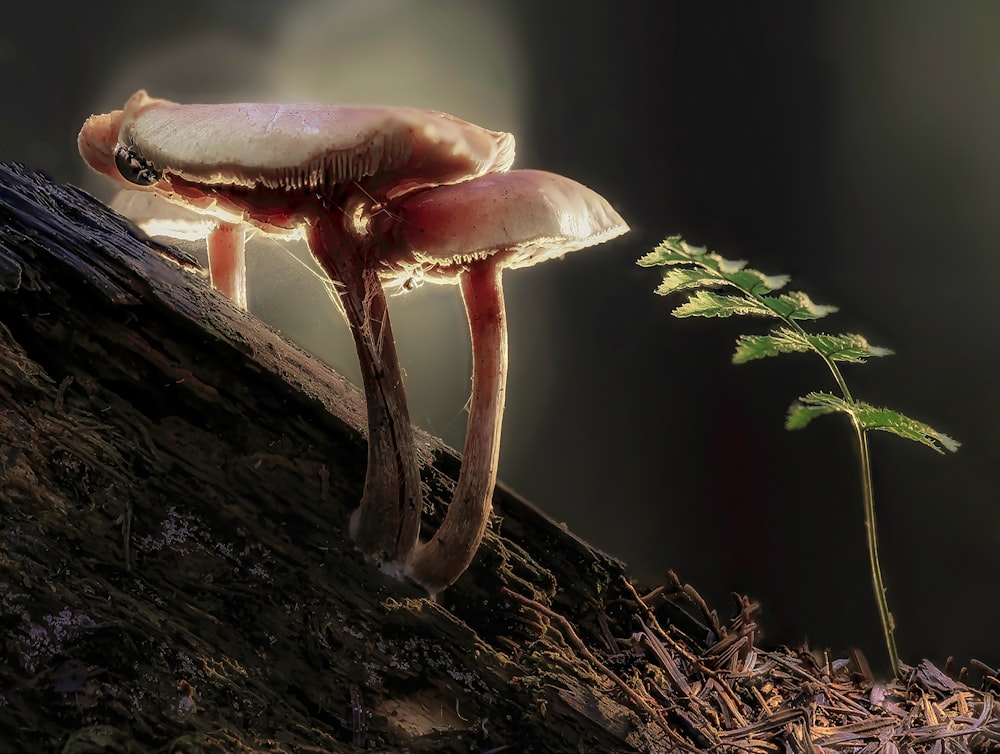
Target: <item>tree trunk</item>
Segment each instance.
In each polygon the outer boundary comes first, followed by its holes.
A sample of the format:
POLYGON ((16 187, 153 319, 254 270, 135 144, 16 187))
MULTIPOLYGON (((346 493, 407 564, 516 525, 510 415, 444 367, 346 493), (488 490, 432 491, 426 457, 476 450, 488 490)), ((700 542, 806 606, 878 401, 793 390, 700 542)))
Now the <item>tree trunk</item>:
MULTIPOLYGON (((935 725, 950 725, 949 713, 980 716, 961 742, 987 740, 996 717, 987 698, 922 663, 898 698, 884 685, 877 706, 871 684, 803 653, 756 651, 751 605, 745 602, 729 628, 679 582, 640 599, 620 563, 591 548, 502 486, 495 493, 492 525, 471 569, 436 601, 384 575, 352 547, 345 526, 363 491, 366 457, 363 399, 344 379, 211 290, 197 264, 147 239, 87 194, 16 166, 0 165, 0 691, 0 752, 305 752, 374 750, 390 752, 608 752, 689 750, 814 751, 813 739, 856 743, 912 734, 896 713, 934 703, 935 725)), ((427 532, 438 525, 460 467, 453 449, 418 431, 427 532)))

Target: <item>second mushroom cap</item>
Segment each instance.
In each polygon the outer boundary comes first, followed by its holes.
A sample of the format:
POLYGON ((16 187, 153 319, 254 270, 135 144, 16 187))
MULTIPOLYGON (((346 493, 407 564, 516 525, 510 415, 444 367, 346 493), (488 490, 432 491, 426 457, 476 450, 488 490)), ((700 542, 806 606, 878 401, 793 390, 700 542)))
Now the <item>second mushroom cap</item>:
POLYGON ((494 173, 457 184, 422 191, 405 198, 395 209, 398 219, 390 218, 389 247, 382 252, 382 261, 394 272, 412 274, 416 271, 431 281, 452 282, 465 263, 495 255, 505 269, 525 267, 612 239, 628 231, 628 225, 603 197, 587 187, 562 175, 536 170, 516 170, 508 173, 494 173))

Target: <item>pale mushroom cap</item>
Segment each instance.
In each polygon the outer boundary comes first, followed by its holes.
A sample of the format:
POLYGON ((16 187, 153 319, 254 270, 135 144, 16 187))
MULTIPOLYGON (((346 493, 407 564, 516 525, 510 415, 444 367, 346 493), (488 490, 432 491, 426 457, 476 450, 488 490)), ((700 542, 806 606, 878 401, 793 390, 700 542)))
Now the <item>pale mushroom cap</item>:
POLYGON ((78 149, 85 162, 94 170, 117 180, 122 180, 117 170, 114 157, 123 111, 119 110, 110 113, 93 115, 86 120, 78 136, 78 149))
POLYGON ((612 239, 629 231, 628 225, 603 197, 587 187, 564 176, 543 171, 518 170, 507 173, 487 175, 458 184, 427 189, 404 199, 396 211, 399 219, 393 231, 393 243, 383 254, 383 260, 394 273, 426 275, 427 279, 448 282, 469 262, 500 254, 503 266, 509 268, 525 267, 612 239))
POLYGON ((395 198, 425 186, 452 183, 489 172, 509 169, 515 153, 512 135, 485 129, 444 113, 408 108, 262 104, 205 104, 183 105, 150 97, 140 90, 127 102, 123 111, 93 117, 85 123, 79 139, 81 153, 91 166, 106 174, 114 173, 114 150, 118 143, 132 147, 157 170, 199 185, 251 189, 258 187, 282 190, 306 189, 324 193, 335 187, 378 175, 377 185, 384 188, 381 198, 395 198), (121 123, 113 143, 108 145, 110 126, 116 122, 121 123))

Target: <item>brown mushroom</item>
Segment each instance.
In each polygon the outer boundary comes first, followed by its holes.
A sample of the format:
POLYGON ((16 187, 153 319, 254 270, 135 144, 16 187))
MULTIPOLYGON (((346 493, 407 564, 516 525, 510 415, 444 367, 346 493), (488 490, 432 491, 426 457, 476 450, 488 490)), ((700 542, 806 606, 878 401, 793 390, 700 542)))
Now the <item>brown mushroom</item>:
POLYGON ((81 154, 90 166, 127 188, 153 191, 169 200, 218 217, 221 229, 208 235, 211 277, 239 302, 241 293, 242 243, 234 228, 246 222, 268 233, 287 233, 304 226, 310 250, 335 283, 355 340, 364 382, 369 428, 368 468, 362 502, 351 518, 351 532, 360 549, 389 566, 404 562, 417 540, 422 496, 403 384, 390 326, 374 237, 368 232, 372 218, 384 214, 385 205, 426 187, 448 184, 508 168, 513 160, 513 138, 508 134, 489 131, 446 114, 405 108, 361 108, 309 105, 240 104, 224 105, 182 105, 150 97, 140 90, 118 111, 89 118, 78 139, 81 154))
POLYGON ((485 176, 450 186, 427 189, 404 199, 394 207, 395 218, 386 218, 374 234, 388 244, 381 254, 385 263, 402 277, 417 276, 433 282, 460 282, 469 321, 473 354, 472 396, 461 470, 452 501, 440 527, 430 540, 417 546, 406 567, 406 574, 433 593, 453 584, 471 563, 486 530, 497 472, 507 367, 507 332, 501 280, 503 269, 529 266, 612 239, 628 231, 628 225, 603 197, 586 187, 563 176, 540 171, 523 170, 485 176))

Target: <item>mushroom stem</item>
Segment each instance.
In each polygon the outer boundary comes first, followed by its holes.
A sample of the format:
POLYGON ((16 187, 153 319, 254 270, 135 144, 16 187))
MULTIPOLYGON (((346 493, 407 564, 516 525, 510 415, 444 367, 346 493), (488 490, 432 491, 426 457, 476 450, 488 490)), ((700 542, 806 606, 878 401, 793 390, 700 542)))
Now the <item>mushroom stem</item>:
POLYGON ((307 224, 307 239, 311 253, 335 282, 354 338, 360 363, 366 399, 368 424, 368 464, 364 490, 360 506, 351 516, 350 533, 360 549, 385 565, 404 562, 417 542, 422 506, 422 497, 412 429, 409 419, 403 382, 391 328, 386 300, 373 255, 358 254, 355 244, 331 216, 322 216, 307 224))
POLYGON ((473 356, 472 395, 461 469, 452 501, 438 530, 428 542, 417 545, 407 566, 406 573, 433 594, 453 584, 470 565, 484 535, 492 505, 492 496, 497 475, 502 421, 505 399, 507 363, 507 333, 501 275, 502 265, 493 258, 473 263, 461 276, 462 291, 470 326, 473 356))
POLYGON ((245 247, 245 230, 243 224, 220 222, 208 232, 207 241, 210 281, 213 287, 228 297, 241 309, 247 310, 245 247))

